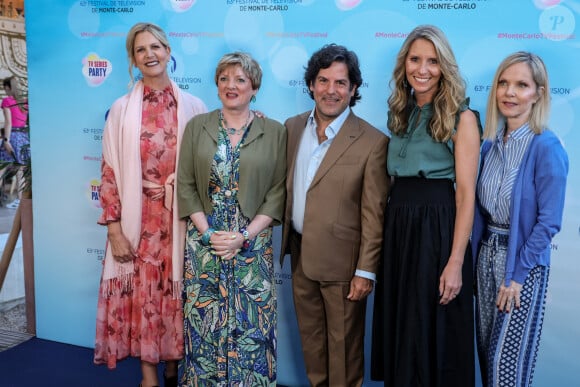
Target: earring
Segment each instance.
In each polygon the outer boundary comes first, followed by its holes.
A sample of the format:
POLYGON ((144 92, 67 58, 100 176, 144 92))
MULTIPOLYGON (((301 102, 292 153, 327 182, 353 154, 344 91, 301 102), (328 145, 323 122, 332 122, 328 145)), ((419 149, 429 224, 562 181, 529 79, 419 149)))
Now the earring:
POLYGON ((403 81, 403 86, 405 89, 408 88, 408 83, 406 78, 404 78, 403 81))
POLYGON ((254 102, 252 103, 256 102, 256 97, 254 94, 251 98, 251 102, 254 102))

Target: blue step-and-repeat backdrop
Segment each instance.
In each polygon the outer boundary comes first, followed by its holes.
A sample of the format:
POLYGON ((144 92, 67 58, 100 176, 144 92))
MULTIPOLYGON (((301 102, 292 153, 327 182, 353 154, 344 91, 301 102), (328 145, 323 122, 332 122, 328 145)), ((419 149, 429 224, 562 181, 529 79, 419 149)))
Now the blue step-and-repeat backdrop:
MULTIPOLYGON (((564 386, 580 385, 578 346, 580 342, 580 265, 579 261, 580 211, 580 151, 579 117, 580 73, 578 69, 580 46, 575 22, 580 12, 580 1, 554 0, 75 0, 32 0, 25 3, 33 173, 34 226, 37 335, 41 338, 84 346, 93 347, 97 295, 105 242, 105 228, 98 226, 101 143, 105 114, 112 102, 128 90, 128 64, 124 47, 127 30, 138 21, 151 21, 165 28, 172 46, 171 77, 181 88, 203 99, 210 109, 218 107, 217 91, 213 79, 216 62, 224 53, 236 50, 248 51, 260 62, 265 74, 254 108, 279 121, 313 107, 303 80, 303 70, 309 56, 324 44, 334 42, 345 45, 359 54, 364 82, 361 89, 363 99, 353 110, 382 130, 386 129, 388 85, 397 53, 407 33, 419 24, 436 24, 447 34, 466 80, 472 107, 483 113, 495 68, 504 57, 517 50, 530 50, 542 56, 550 72, 552 107, 550 127, 561 137, 569 153, 571 163, 563 229, 553 242, 552 266, 546 316, 535 380, 537 386, 555 385, 564 386)), ((276 268, 276 281, 279 291, 279 383, 294 386, 306 384, 291 296, 291 277, 289 265, 276 268)), ((367 380, 366 386, 380 385, 367 380)), ((370 349, 370 329, 366 339, 370 349)))

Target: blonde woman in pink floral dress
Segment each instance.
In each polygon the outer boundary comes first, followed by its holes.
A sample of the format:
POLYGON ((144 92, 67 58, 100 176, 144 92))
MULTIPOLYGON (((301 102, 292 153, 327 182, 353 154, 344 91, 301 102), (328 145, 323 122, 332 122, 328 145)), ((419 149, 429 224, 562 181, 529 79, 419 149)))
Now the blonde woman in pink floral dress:
POLYGON ((141 387, 158 386, 157 365, 165 361, 164 386, 177 386, 177 361, 183 357, 183 314, 181 296, 185 223, 177 218, 173 190, 178 147, 185 125, 190 118, 207 110, 204 104, 197 98, 182 92, 169 78, 166 70, 171 51, 165 33, 157 26, 147 23, 138 23, 129 31, 126 44, 130 65, 129 70, 136 66, 143 76, 128 94, 117 100, 111 108, 104 131, 102 177, 100 196, 103 212, 97 223, 107 226, 107 246, 98 302, 95 351, 94 362, 115 369, 117 361, 130 356, 140 358, 142 375, 141 387))

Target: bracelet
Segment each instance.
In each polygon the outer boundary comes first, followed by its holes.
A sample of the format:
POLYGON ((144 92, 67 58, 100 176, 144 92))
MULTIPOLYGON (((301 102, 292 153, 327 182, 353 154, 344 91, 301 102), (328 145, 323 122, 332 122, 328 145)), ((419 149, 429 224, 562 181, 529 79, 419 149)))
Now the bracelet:
POLYGON ((211 237, 215 231, 213 228, 209 228, 202 234, 201 239, 201 243, 204 245, 208 246, 211 242, 211 237))
POLYGON ((248 250, 251 246, 250 237, 249 238, 249 233, 246 228, 242 228, 241 230, 240 228, 240 233, 241 233, 244 239, 242 246, 242 247, 244 250, 248 250))

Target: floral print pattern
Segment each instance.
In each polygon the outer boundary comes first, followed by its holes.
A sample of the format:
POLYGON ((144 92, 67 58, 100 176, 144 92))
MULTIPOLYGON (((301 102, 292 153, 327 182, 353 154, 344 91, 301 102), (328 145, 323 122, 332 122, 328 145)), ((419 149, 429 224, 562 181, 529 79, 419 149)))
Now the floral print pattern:
MULTIPOLYGON (((155 364, 163 360, 177 360, 183 358, 183 313, 181 299, 173 295, 172 270, 172 211, 164 207, 163 188, 145 188, 142 195, 141 236, 134 265, 133 284, 130 291, 99 292, 95 354, 94 361, 98 364, 106 364, 110 368, 115 368, 117 361, 130 356, 155 364)), ((158 91, 145 87, 144 91, 140 145, 142 174, 143 180, 161 186, 175 172, 177 139, 177 105, 171 87, 158 91)), ((101 189, 101 202, 103 211, 98 223, 105 224, 121 220, 121 204, 113 170, 103 161, 101 189)), ((101 287, 105 286, 101 280, 101 287)))

